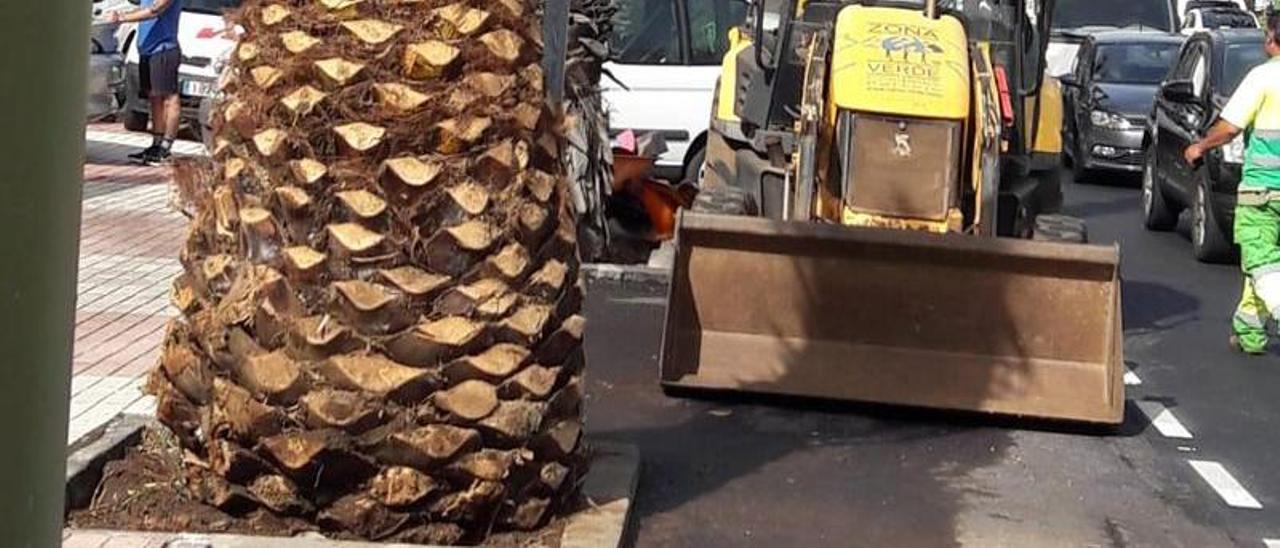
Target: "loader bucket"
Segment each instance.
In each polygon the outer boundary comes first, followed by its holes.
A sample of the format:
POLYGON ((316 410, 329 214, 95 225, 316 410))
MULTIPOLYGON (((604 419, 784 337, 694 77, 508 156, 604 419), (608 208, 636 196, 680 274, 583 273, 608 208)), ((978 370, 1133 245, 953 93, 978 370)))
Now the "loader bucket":
POLYGON ((804 396, 1109 424, 1122 422, 1124 397, 1118 248, 777 221, 683 212, 679 221, 661 358, 661 381, 665 387, 804 396))

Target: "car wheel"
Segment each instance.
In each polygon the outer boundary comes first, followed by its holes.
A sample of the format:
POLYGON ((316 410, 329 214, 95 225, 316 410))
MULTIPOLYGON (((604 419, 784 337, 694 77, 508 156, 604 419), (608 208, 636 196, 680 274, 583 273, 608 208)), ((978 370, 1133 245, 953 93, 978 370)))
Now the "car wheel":
POLYGON ((1088 183, 1092 177, 1092 172, 1085 167, 1085 154, 1080 148, 1077 142, 1073 147, 1073 160, 1071 164, 1072 174, 1073 180, 1078 183, 1088 183))
MULTIPOLYGON (((187 122, 187 126, 191 140, 209 146, 211 143, 211 128, 205 127, 197 120, 194 119, 187 122)), ((211 147, 206 150, 212 150, 211 147)))
POLYGON ((126 106, 121 112, 122 124, 126 130, 136 132, 145 132, 148 130, 149 116, 147 113, 138 111, 131 109, 126 106))
POLYGON ((1142 189, 1141 194, 1145 229, 1156 231, 1168 231, 1174 229, 1177 223, 1177 213, 1171 208, 1161 192, 1157 170, 1156 146, 1154 142, 1146 149, 1142 181, 1142 189))
POLYGON ((201 142, 205 147, 206 151, 212 152, 214 148, 213 129, 207 126, 201 126, 200 132, 201 142))
POLYGON ((1206 181, 1201 181, 1196 187, 1192 208, 1191 233, 1194 255, 1200 262, 1223 263, 1231 261, 1234 257, 1234 250, 1233 246, 1221 229, 1214 214, 1210 193, 1207 188, 1206 181))
POLYGON ((691 157, 689 162, 683 167, 682 178, 682 182, 690 182, 701 186, 705 171, 706 146, 703 146, 691 157))
POLYGON ((1074 140, 1070 132, 1065 129, 1065 121, 1064 124, 1064 128, 1061 135, 1062 148, 1062 152, 1061 156, 1063 165, 1067 167, 1073 167, 1075 162, 1074 151, 1074 140))

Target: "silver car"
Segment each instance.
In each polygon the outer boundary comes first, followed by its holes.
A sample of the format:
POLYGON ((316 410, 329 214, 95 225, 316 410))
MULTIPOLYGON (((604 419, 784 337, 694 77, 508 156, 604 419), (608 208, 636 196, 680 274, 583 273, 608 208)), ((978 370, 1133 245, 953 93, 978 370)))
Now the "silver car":
POLYGON ((113 115, 117 112, 124 93, 124 59, 120 49, 119 34, 120 24, 107 22, 106 18, 108 13, 129 5, 125 0, 93 0, 93 21, 91 29, 88 80, 88 91, 86 104, 87 116, 90 121, 113 115))

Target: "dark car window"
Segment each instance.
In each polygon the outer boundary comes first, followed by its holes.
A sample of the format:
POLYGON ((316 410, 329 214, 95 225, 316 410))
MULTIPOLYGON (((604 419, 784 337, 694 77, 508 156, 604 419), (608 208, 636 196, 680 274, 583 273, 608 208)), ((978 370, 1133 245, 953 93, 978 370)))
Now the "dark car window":
POLYGON ((1168 0, 1121 0, 1109 1, 1085 0, 1056 0, 1052 16, 1052 26, 1054 30, 1065 30, 1089 26, 1130 27, 1143 27, 1170 31, 1174 30, 1174 19, 1172 11, 1172 3, 1168 0))
POLYGON ((241 4, 241 0, 182 0, 183 11, 220 15, 228 11, 237 7, 241 4))
POLYGON ((1098 46, 1093 68, 1095 81, 1103 83, 1136 84, 1154 85, 1160 82, 1167 74, 1177 54, 1178 44, 1170 43, 1133 43, 1131 44, 1105 44, 1098 46))
POLYGON ((613 19, 614 33, 611 39, 612 45, 617 48, 616 61, 626 64, 663 65, 678 65, 683 63, 680 51, 680 28, 678 24, 678 8, 675 0, 632 0, 620 3, 619 8, 613 19))
POLYGON ((1206 10, 1201 13, 1203 21, 1203 28, 1211 29, 1222 28, 1254 28, 1258 26, 1253 16, 1242 11, 1234 10, 1206 10))
POLYGON ((1226 47, 1222 72, 1222 82, 1218 91, 1226 96, 1232 94, 1243 79, 1252 68, 1267 61, 1268 57, 1261 44, 1230 44, 1226 47))
POLYGON ((1191 80, 1197 64, 1200 59, 1202 48, 1198 42, 1189 42, 1182 49, 1181 55, 1175 68, 1170 75, 1170 80, 1191 80))
POLYGON ((691 65, 719 65, 725 52, 728 48, 728 30, 734 26, 741 24, 746 20, 747 4, 744 0, 694 0, 687 3, 690 29, 690 43, 691 65))

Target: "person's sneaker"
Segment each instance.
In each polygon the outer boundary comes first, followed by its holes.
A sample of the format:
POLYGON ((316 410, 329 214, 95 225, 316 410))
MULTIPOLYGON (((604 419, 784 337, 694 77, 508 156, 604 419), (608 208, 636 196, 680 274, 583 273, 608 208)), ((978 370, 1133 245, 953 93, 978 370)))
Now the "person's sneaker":
POLYGON ((146 163, 146 159, 160 148, 154 144, 138 152, 126 155, 128 159, 136 163, 146 163))
POLYGON ((146 165, 153 167, 167 165, 171 157, 171 152, 162 148, 158 147, 144 158, 143 161, 146 165))
POLYGON ((1243 347, 1238 336, 1233 334, 1229 337, 1228 344, 1232 351, 1251 356, 1258 356, 1266 354, 1265 350, 1261 351, 1249 351, 1243 348, 1243 347))

